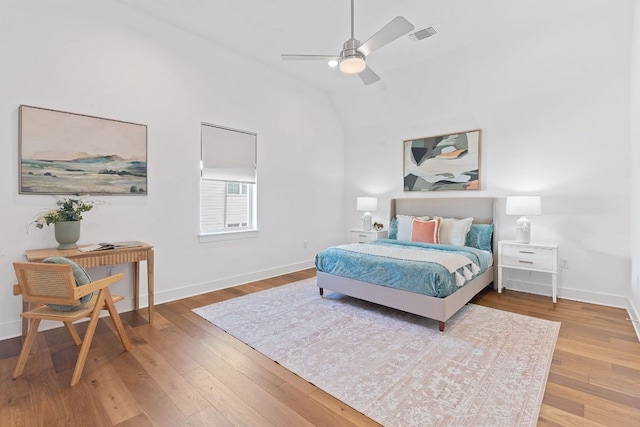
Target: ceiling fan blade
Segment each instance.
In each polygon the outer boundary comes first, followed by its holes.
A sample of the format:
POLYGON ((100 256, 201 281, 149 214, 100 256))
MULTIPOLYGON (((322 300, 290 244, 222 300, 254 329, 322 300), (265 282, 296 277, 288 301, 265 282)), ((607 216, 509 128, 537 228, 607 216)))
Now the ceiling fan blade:
POLYGON ((283 60, 324 60, 328 61, 333 59, 335 60, 339 60, 339 56, 333 55, 317 55, 295 54, 282 54, 281 56, 283 60))
POLYGON ((376 82, 380 80, 380 77, 372 70, 367 65, 364 70, 359 73, 358 74, 358 75, 366 86, 376 82))
POLYGON ((400 16, 398 16, 391 21, 361 45, 357 50, 366 56, 370 54, 373 51, 401 37, 414 29, 414 26, 404 18, 400 16))

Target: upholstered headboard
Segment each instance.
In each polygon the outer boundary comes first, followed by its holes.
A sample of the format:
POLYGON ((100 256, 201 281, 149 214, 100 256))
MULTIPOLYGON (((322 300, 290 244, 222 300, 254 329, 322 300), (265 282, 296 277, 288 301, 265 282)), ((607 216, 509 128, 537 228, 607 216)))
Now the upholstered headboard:
POLYGON ((417 216, 424 215, 456 218, 473 217, 475 223, 490 224, 494 222, 495 198, 401 198, 399 199, 391 199, 390 210, 391 219, 399 214, 404 215, 412 215, 417 216))
MULTIPOLYGON (((405 198, 391 199, 390 206, 390 218, 394 218, 397 215, 409 215, 418 216, 427 215, 431 217, 438 216, 445 218, 457 218, 474 217, 474 223, 483 224, 490 224, 494 223, 495 213, 495 198, 480 198, 476 197, 460 198, 431 198, 405 198)), ((498 227, 494 226, 494 231, 492 244, 494 259, 494 267, 497 266, 497 243, 499 240, 496 234, 498 227)))

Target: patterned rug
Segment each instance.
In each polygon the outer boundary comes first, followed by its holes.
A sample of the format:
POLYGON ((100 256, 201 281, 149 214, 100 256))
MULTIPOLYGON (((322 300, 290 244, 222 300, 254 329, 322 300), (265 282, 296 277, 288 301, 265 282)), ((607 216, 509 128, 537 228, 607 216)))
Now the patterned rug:
POLYGON ((338 294, 325 291, 325 298, 320 298, 314 278, 195 309, 196 313, 278 363, 376 421, 386 426, 526 426, 536 425, 560 324, 471 304, 464 307, 446 323, 445 333, 440 335, 436 321, 372 304, 338 294))

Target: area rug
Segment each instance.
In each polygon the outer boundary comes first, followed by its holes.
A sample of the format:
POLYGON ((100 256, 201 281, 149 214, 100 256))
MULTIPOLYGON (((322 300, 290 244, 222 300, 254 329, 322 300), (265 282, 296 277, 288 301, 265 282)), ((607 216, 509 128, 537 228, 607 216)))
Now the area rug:
POLYGON ((436 321, 326 291, 324 298, 320 298, 314 278, 195 309, 196 313, 286 368, 374 420, 386 426, 532 426, 536 425, 560 324, 472 304, 467 305, 447 321, 445 333, 440 335, 436 321))

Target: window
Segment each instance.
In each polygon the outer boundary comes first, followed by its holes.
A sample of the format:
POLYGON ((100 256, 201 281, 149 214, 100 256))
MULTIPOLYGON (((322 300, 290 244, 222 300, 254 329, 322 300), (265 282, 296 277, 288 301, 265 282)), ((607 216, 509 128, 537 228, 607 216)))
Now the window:
POLYGON ((207 234, 256 229, 256 134, 202 123, 201 158, 200 211, 200 226, 201 234, 207 234))
POLYGON ((247 195, 247 184, 244 183, 230 182, 228 183, 227 184, 227 194, 247 195))

